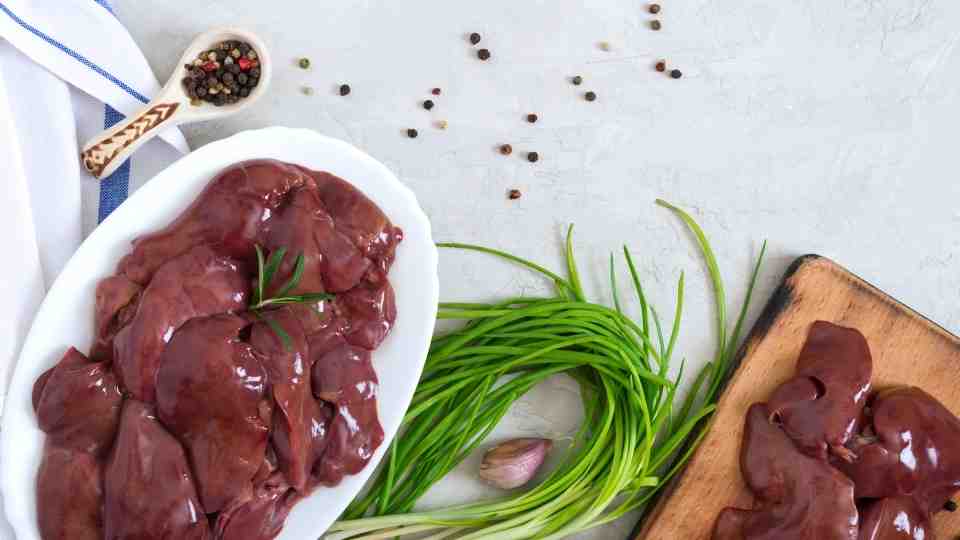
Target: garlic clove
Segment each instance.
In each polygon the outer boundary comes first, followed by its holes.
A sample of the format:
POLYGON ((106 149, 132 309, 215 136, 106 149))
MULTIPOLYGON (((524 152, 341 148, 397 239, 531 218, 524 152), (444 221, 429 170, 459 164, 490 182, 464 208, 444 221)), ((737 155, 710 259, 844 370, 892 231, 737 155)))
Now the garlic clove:
POLYGON ((504 442, 492 448, 486 452, 480 467, 479 477, 493 486, 505 489, 510 489, 522 486, 530 481, 542 465, 553 443, 550 439, 536 438, 519 438, 504 442))

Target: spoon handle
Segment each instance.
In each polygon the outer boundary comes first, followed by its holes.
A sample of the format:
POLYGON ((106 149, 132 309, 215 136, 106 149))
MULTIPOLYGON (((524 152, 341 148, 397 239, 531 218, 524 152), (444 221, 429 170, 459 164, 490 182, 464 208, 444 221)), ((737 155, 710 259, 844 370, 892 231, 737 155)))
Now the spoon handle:
POLYGON ((183 103, 175 99, 160 99, 151 102, 134 115, 101 134, 86 144, 81 154, 82 165, 97 179, 102 180, 114 171, 135 151, 143 144, 161 131, 161 127, 176 125, 172 121, 183 103))

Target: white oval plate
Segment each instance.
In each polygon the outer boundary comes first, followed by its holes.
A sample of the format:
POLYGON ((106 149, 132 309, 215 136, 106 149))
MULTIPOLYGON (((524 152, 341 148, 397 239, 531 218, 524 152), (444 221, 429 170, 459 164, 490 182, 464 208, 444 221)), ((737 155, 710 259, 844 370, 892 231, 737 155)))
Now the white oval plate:
POLYGON ((321 488, 295 506, 279 539, 290 540, 319 537, 346 507, 375 468, 399 427, 421 374, 435 322, 438 297, 437 252, 432 239, 429 221, 411 192, 381 163, 349 144, 306 130, 276 127, 246 132, 206 145, 169 166, 127 200, 86 239, 58 277, 38 311, 19 358, 3 411, 0 476, 6 515, 20 540, 40 540, 37 523, 35 479, 42 456, 44 434, 39 430, 31 402, 32 384, 41 373, 56 363, 71 344, 85 352, 92 342, 94 297, 97 281, 111 274, 135 237, 165 226, 191 202, 214 175, 233 163, 254 158, 273 158, 332 173, 348 181, 370 197, 405 234, 389 276, 395 290, 398 314, 395 328, 374 354, 374 364, 380 380, 379 411, 386 438, 366 468, 358 475, 346 477, 337 488, 321 488))

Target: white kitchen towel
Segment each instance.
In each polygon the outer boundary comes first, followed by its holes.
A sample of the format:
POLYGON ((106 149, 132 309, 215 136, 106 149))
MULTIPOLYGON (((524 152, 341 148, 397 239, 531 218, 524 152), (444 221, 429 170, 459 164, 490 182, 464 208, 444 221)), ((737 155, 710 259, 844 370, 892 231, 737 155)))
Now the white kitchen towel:
MULTIPOLYGON (((139 47, 113 14, 107 0, 0 0, 0 163, 4 174, 0 178, 0 230, 4 231, 8 264, 0 265, 0 291, 8 305, 0 320, 0 403, 27 330, 45 292, 84 237, 147 179, 189 150, 179 129, 166 130, 147 144, 102 183, 97 181, 81 169, 79 158, 80 144, 143 106, 161 88, 139 47)), ((0 540, 14 537, 7 524, 0 519, 0 540)))

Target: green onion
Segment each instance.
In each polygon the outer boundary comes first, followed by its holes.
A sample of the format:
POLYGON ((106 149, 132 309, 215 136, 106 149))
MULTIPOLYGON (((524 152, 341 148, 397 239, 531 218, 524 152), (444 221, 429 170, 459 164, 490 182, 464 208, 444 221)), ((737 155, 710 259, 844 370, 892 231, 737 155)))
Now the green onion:
POLYGON ((635 509, 644 508, 685 463, 705 433, 706 425, 715 410, 719 389, 727 377, 764 252, 760 254, 749 283, 749 289, 732 334, 727 334, 724 289, 716 259, 704 232, 688 214, 666 202, 657 202, 677 214, 694 234, 705 260, 716 298, 718 341, 715 357, 701 370, 684 402, 677 404, 677 389, 684 371, 682 362, 676 380, 666 378, 680 328, 684 288, 683 274, 678 281, 673 323, 666 337, 658 314, 648 302, 630 253, 624 248, 624 257, 639 304, 639 323, 627 316, 618 297, 613 256, 610 271, 614 308, 586 301, 572 249, 572 228, 567 232, 565 278, 533 263, 497 250, 465 244, 443 244, 439 247, 471 250, 498 256, 536 271, 555 283, 555 296, 544 298, 511 298, 498 303, 441 303, 438 318, 464 321, 458 330, 434 338, 418 388, 401 427, 368 491, 356 499, 325 535, 328 540, 392 538, 413 534, 432 539, 449 538, 500 540, 528 538, 561 538, 617 519, 635 509), (416 513, 413 508, 422 495, 480 445, 517 399, 546 378, 562 372, 579 383, 585 418, 562 462, 538 485, 523 493, 499 499, 416 513))

